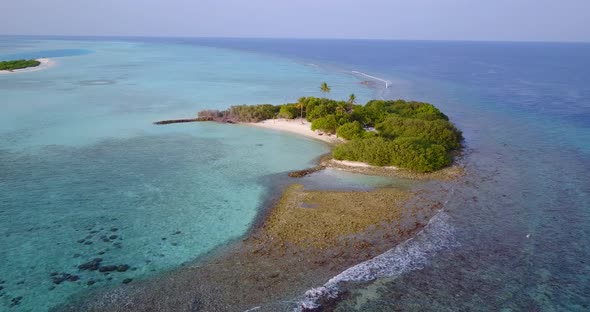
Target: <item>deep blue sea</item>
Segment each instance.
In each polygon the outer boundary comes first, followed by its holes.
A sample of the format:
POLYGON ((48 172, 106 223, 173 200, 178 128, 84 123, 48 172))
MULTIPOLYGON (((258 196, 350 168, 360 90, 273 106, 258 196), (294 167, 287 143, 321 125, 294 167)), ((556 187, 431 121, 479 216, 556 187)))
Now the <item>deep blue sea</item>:
MULTIPOLYGON (((590 309, 590 103, 590 43, 533 43, 333 40, 132 38, 42 38, 0 37, 0 59, 48 56, 58 63, 53 67, 41 71, 0 76, 0 311, 44 311, 90 289, 119 285, 124 278, 143 278, 178 266, 245 235, 261 209, 276 178, 288 170, 304 168, 329 149, 318 142, 271 131, 238 126, 203 124, 157 127, 150 124, 155 120, 189 116, 204 108, 222 108, 232 104, 283 103, 308 95, 319 95, 319 83, 326 80, 332 87, 332 97, 344 99, 354 92, 361 103, 373 98, 425 100, 439 106, 464 133, 466 177, 459 181, 443 212, 419 236, 383 257, 379 270, 370 269, 373 275, 355 274, 364 278, 341 278, 337 289, 346 294, 334 309, 340 311, 430 310, 435 311, 585 311, 590 309), (98 256, 110 264, 129 264, 130 270, 105 276, 76 270, 78 265, 98 256), (54 284, 52 272, 79 274, 79 281, 54 284), (376 89, 359 84, 363 80, 375 80, 376 89)), ((388 181, 332 172, 318 175, 312 185, 336 179, 338 187, 381 185, 388 181)), ((360 272, 373 264, 350 269, 360 272)))

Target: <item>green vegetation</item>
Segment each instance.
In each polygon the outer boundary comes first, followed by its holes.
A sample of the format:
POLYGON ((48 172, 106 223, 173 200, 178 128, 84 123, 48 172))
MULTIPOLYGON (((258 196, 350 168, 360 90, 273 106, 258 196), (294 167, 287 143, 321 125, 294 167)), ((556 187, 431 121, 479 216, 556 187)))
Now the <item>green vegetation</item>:
POLYGON ((393 140, 389 140, 383 137, 375 136, 375 137, 363 139, 355 139, 344 144, 337 146, 333 151, 333 155, 334 159, 359 161, 378 166, 393 166, 411 169, 423 172, 431 172, 441 168, 449 164, 451 160, 447 150, 444 146, 415 138, 409 137, 404 137, 393 140))
POLYGON ((311 129, 314 130, 320 130, 327 133, 331 134, 335 134, 337 129, 339 125, 338 120, 337 120, 335 115, 328 115, 314 120, 311 125, 311 129))
POLYGON ((356 121, 352 121, 344 124, 338 127, 336 131, 337 136, 343 138, 347 140, 360 139, 366 136, 366 132, 360 123, 360 122, 356 121))
POLYGON ((285 105, 281 105, 278 116, 281 118, 290 119, 295 119, 298 115, 298 109, 301 107, 297 107, 300 105, 294 104, 283 104, 285 105))
MULTIPOLYGON (((269 104, 248 106, 249 105, 233 106, 225 111, 204 111, 199 113, 199 119, 235 122, 256 122, 277 117, 294 119, 300 116, 311 122, 311 128, 329 134, 334 134, 348 141, 335 147, 332 154, 335 159, 365 162, 377 166, 392 166, 424 172, 431 172, 449 165, 452 161, 450 153, 461 147, 462 134, 441 111, 431 104, 421 102, 398 100, 393 101, 377 100, 369 101, 365 106, 355 104, 356 98, 353 93, 347 101, 338 101, 326 98, 302 97, 295 103, 274 106, 269 104)), ((322 83, 321 89, 325 94, 331 90, 327 84, 322 83)))
MULTIPOLYGON (((261 104, 259 105, 244 105, 232 106, 227 110, 220 111, 218 110, 206 110, 198 112, 198 119, 203 120, 226 122, 258 122, 263 120, 276 118, 279 114, 282 107, 269 104, 261 104)), ((294 103, 289 105, 295 105, 294 103)))
POLYGON ((354 94, 350 94, 348 102, 349 106, 348 104, 348 111, 349 113, 352 112, 353 106, 355 104, 356 100, 356 95, 354 94))
POLYGON ((9 71, 26 68, 31 67, 35 67, 41 64, 39 61, 33 59, 29 60, 22 59, 20 60, 4 61, 0 61, 0 70, 9 70, 9 71))
POLYGON ((324 95, 329 93, 331 90, 331 86, 330 88, 326 82, 322 82, 320 86, 320 90, 324 95))

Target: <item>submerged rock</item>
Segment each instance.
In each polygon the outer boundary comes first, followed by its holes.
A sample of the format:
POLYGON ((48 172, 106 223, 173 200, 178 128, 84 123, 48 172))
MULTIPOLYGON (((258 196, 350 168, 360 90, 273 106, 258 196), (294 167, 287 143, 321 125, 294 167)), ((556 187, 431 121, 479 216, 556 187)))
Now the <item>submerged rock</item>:
POLYGON ((20 304, 20 300, 21 301, 23 297, 21 296, 17 296, 19 297, 12 298, 11 301, 11 306, 15 306, 20 304))
POLYGON ((82 264, 77 267, 81 270, 86 270, 93 271, 98 270, 102 261, 102 258, 96 258, 88 262, 82 264))
POLYGON ((130 266, 126 264, 121 264, 123 265, 118 265, 117 267, 117 271, 120 272, 124 272, 128 270, 130 266))
POLYGON ((133 280, 131 278, 127 278, 122 281, 123 284, 127 284, 131 282, 133 280))
POLYGON ((105 266, 100 266, 98 270, 100 271, 98 272, 109 272, 117 270, 117 266, 115 265, 107 265, 105 266))
POLYGON ((58 284, 58 285, 65 281, 74 282, 79 280, 80 279, 79 276, 75 275, 72 275, 68 273, 61 273, 61 275, 57 275, 52 277, 52 280, 54 284, 58 284))
POLYGON ((305 169, 303 170, 293 171, 288 174, 290 178, 291 177, 296 178, 300 178, 315 172, 320 171, 325 169, 327 167, 320 165, 319 165, 312 168, 305 169))

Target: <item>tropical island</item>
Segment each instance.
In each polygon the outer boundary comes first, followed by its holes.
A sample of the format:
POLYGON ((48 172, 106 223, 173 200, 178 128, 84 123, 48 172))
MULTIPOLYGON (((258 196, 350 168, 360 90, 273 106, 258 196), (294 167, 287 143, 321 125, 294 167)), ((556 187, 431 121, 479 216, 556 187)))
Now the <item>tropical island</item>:
MULTIPOLYGON (((360 162, 375 166, 389 166, 423 172, 432 172, 447 166, 452 162, 452 153, 461 147, 462 133, 449 121, 447 116, 433 105, 428 103, 402 100, 372 100, 364 105, 356 105, 354 93, 347 101, 339 101, 326 98, 306 97, 300 98, 297 103, 290 103, 279 105, 264 104, 258 105, 243 105, 233 106, 226 110, 211 110, 199 111, 197 121, 213 121, 235 123, 259 123, 280 118, 291 120, 299 118, 310 123, 311 130, 330 137, 335 135, 342 143, 336 143, 332 152, 332 157, 337 160, 360 162)), ((323 83, 322 88, 329 91, 327 85, 323 83)))
MULTIPOLYGON (((447 181, 460 176, 460 171, 451 166, 453 153, 461 147, 462 134, 439 109, 428 103, 399 100, 373 100, 363 105, 356 104, 356 97, 352 94, 347 101, 313 97, 302 97, 297 102, 278 105, 237 105, 224 110, 208 110, 199 112, 196 118, 159 121, 155 124, 164 124, 206 121, 242 124, 294 132, 325 141, 333 146, 331 157, 338 161, 363 162, 367 166, 379 168, 395 166, 427 177, 428 183, 416 183, 409 187, 393 185, 366 190, 326 189, 309 189, 298 183, 280 186, 272 191, 281 191, 260 213, 250 232, 244 238, 225 248, 219 253, 213 253, 196 263, 186 265, 161 278, 157 277, 134 283, 132 292, 123 292, 114 299, 108 291, 98 292, 70 306, 60 307, 55 311, 115 311, 118 307, 125 306, 126 311, 146 311, 154 301, 164 310, 182 310, 195 298, 199 298, 198 307, 203 310, 230 310, 224 304, 231 302, 231 309, 245 311, 259 308, 264 303, 280 301, 286 298, 300 298, 313 285, 321 285, 346 269, 382 254, 420 232, 438 212, 453 193, 453 184, 447 181)), ((336 292, 312 301, 302 301, 298 304, 300 311, 318 311, 336 297, 336 292)), ((327 93, 330 88, 323 82, 321 90, 327 93)), ((398 172, 404 170, 385 168, 386 171, 398 172)))
POLYGON ((24 59, 16 60, 4 61, 0 61, 0 74, 13 74, 38 71, 46 69, 55 66, 56 62, 52 59, 46 58, 39 58, 37 59, 32 59, 28 60, 24 59))
POLYGON ((33 59, 28 60, 22 59, 18 60, 4 61, 0 61, 0 70, 6 70, 10 71, 27 68, 32 67, 36 67, 40 65, 41 63, 40 61, 33 59))

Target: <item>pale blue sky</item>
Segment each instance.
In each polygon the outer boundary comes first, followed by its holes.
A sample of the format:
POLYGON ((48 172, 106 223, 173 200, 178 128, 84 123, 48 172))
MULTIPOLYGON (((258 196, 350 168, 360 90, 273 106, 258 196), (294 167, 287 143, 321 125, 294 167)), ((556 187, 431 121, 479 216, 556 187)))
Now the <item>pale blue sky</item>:
POLYGON ((538 41, 590 41, 590 0, 245 0, 0 0, 0 34, 43 35, 98 35, 143 36, 318 38, 414 39, 423 40, 495 40, 538 41))

